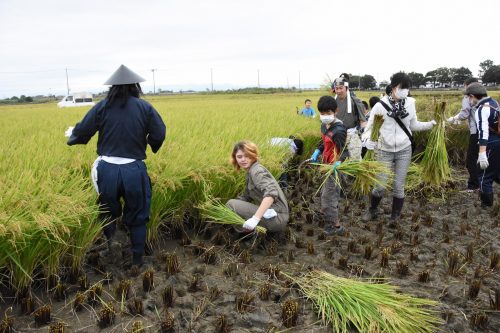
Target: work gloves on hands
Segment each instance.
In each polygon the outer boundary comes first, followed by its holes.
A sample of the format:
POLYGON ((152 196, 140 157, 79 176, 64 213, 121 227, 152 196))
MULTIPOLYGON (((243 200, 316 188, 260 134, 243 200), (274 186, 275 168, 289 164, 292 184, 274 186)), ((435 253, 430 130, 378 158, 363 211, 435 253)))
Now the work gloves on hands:
POLYGON ((243 228, 250 231, 254 230, 260 221, 260 219, 258 219, 254 216, 252 216, 252 217, 245 221, 243 225, 243 228))
POLYGON ((455 125, 459 124, 460 122, 458 118, 458 116, 454 116, 447 119, 448 124, 449 123, 455 125))
POLYGON ((488 159, 486 153, 487 152, 480 152, 479 155, 477 162, 480 166, 481 169, 484 170, 488 168, 489 164, 488 159))
POLYGON ((65 137, 69 137, 67 138, 71 137, 74 127, 70 126, 65 132, 65 137))
POLYGON ((375 141, 373 141, 369 139, 365 141, 365 147, 369 150, 374 150, 376 148, 377 144, 377 142, 375 141))
POLYGON ((321 151, 318 149, 317 148, 311 156, 310 159, 313 162, 318 162, 318 158, 321 154, 321 151))

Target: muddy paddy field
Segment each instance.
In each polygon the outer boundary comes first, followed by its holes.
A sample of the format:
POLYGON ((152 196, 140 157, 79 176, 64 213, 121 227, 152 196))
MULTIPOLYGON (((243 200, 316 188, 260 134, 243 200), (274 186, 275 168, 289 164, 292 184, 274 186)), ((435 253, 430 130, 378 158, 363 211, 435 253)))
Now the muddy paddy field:
POLYGON ((319 214, 319 195, 315 195, 318 177, 308 170, 299 179, 293 174, 288 194, 290 198, 291 220, 286 237, 246 237, 240 240, 228 227, 208 224, 193 215, 170 224, 163 233, 164 238, 148 258, 148 265, 140 270, 130 269, 127 238, 122 230, 122 256, 100 257, 97 251, 88 253, 85 269, 79 277, 61 276, 61 280, 50 282, 40 280, 29 295, 17 300, 8 289, 2 290, 3 302, 2 308, 9 317, 3 319, 0 331, 10 319, 15 332, 314 332, 331 332, 333 328, 322 325, 311 304, 287 277, 301 274, 315 267, 341 277, 386 278, 403 292, 437 301, 443 323, 437 332, 500 332, 500 209, 498 195, 495 208, 482 209, 477 195, 463 192, 463 180, 455 184, 456 189, 450 189, 446 201, 430 200, 421 196, 407 196, 400 226, 388 226, 391 200, 386 196, 382 204, 384 213, 376 222, 364 223, 359 219, 367 207, 367 199, 344 198, 339 205, 342 221, 348 232, 343 236, 325 236, 322 231, 324 222, 319 214), (287 318, 286 311, 295 315, 287 318))

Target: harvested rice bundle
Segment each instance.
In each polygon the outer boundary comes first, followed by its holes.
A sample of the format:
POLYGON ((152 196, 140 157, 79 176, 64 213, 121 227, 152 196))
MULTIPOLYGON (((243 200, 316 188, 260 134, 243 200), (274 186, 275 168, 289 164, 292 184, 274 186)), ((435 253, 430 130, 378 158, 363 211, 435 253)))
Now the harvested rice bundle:
MULTIPOLYGON (((364 196, 369 194, 372 188, 369 182, 363 181, 363 178, 356 178, 352 185, 351 192, 360 197, 364 196)), ((380 133, 380 129, 382 125, 384 120, 382 115, 375 115, 372 129, 370 135, 370 140, 376 142, 378 141, 380 133)), ((362 160, 371 161, 375 160, 374 150, 368 150, 362 160)))
POLYGON ((314 270, 300 278, 288 277, 298 284, 301 290, 314 304, 317 312, 325 324, 332 324, 334 332, 350 332, 350 325, 354 326, 359 332, 434 332, 441 321, 435 310, 425 307, 438 305, 436 301, 415 297, 397 292, 397 287, 384 283, 371 283, 358 280, 337 277, 324 271, 314 270))
MULTIPOLYGON (((245 222, 245 220, 240 216, 228 207, 217 200, 213 198, 208 196, 203 204, 198 207, 200 209, 202 216, 211 221, 221 224, 237 225, 242 227, 245 222)), ((265 234, 267 231, 264 227, 258 226, 256 228, 257 232, 265 234)))
POLYGON ((446 102, 440 102, 435 104, 434 109, 434 118, 437 123, 430 132, 423 158, 421 163, 422 169, 421 177, 425 184, 436 187, 440 187, 450 179, 451 171, 448 161, 448 155, 446 147, 445 118, 446 120, 445 114, 446 102))
POLYGON ((359 188, 369 189, 378 184, 383 185, 377 176, 382 173, 391 175, 391 171, 381 162, 369 160, 352 160, 346 159, 343 163, 337 162, 332 165, 330 164, 316 164, 320 166, 321 170, 325 172, 325 177, 320 187, 321 188, 329 177, 333 174, 334 177, 337 184, 341 187, 341 181, 340 174, 355 177, 358 184, 359 188))
MULTIPOLYGON (((370 135, 370 140, 376 142, 378 141, 380 133, 380 129, 384 121, 383 116, 378 114, 374 116, 374 118, 373 127, 372 127, 370 135)), ((374 160, 374 150, 367 150, 367 151, 363 159, 368 160, 374 160)))

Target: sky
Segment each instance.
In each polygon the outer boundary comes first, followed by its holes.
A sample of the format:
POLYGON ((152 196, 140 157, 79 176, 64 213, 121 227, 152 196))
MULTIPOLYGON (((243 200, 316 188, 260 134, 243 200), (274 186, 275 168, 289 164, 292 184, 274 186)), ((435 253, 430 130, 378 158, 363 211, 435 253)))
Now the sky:
POLYGON ((66 68, 71 92, 86 91, 97 92, 107 90, 103 83, 122 63, 147 79, 142 85, 144 91, 159 90, 198 90, 215 89, 239 88, 259 85, 263 87, 298 87, 307 88, 318 88, 328 77, 333 78, 344 72, 356 75, 372 74, 378 81, 386 80, 397 71, 425 73, 439 67, 467 67, 477 76, 480 62, 490 58, 495 64, 500 64, 500 0, 454 1, 421 0, 417 1, 375 0, 351 0, 343 1, 323 0, 295 1, 255 0, 251 1, 229 0, 196 1, 188 0, 137 1, 121 0, 55 1, 51 0, 0 0, 0 98, 23 95, 66 94, 66 68))

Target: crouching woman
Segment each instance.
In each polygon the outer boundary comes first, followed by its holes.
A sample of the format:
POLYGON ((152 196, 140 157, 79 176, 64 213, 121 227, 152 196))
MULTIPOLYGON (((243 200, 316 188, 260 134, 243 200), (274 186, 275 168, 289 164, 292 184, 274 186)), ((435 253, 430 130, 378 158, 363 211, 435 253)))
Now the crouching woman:
POLYGON ((246 171, 246 183, 244 192, 238 198, 229 200, 226 205, 235 212, 246 220, 243 227, 246 231, 253 231, 257 225, 265 228, 272 233, 285 231, 289 218, 288 205, 285 196, 278 183, 271 173, 263 166, 258 162, 258 150, 256 145, 249 141, 240 141, 234 147, 232 153, 232 163, 237 170, 242 169, 246 171))

